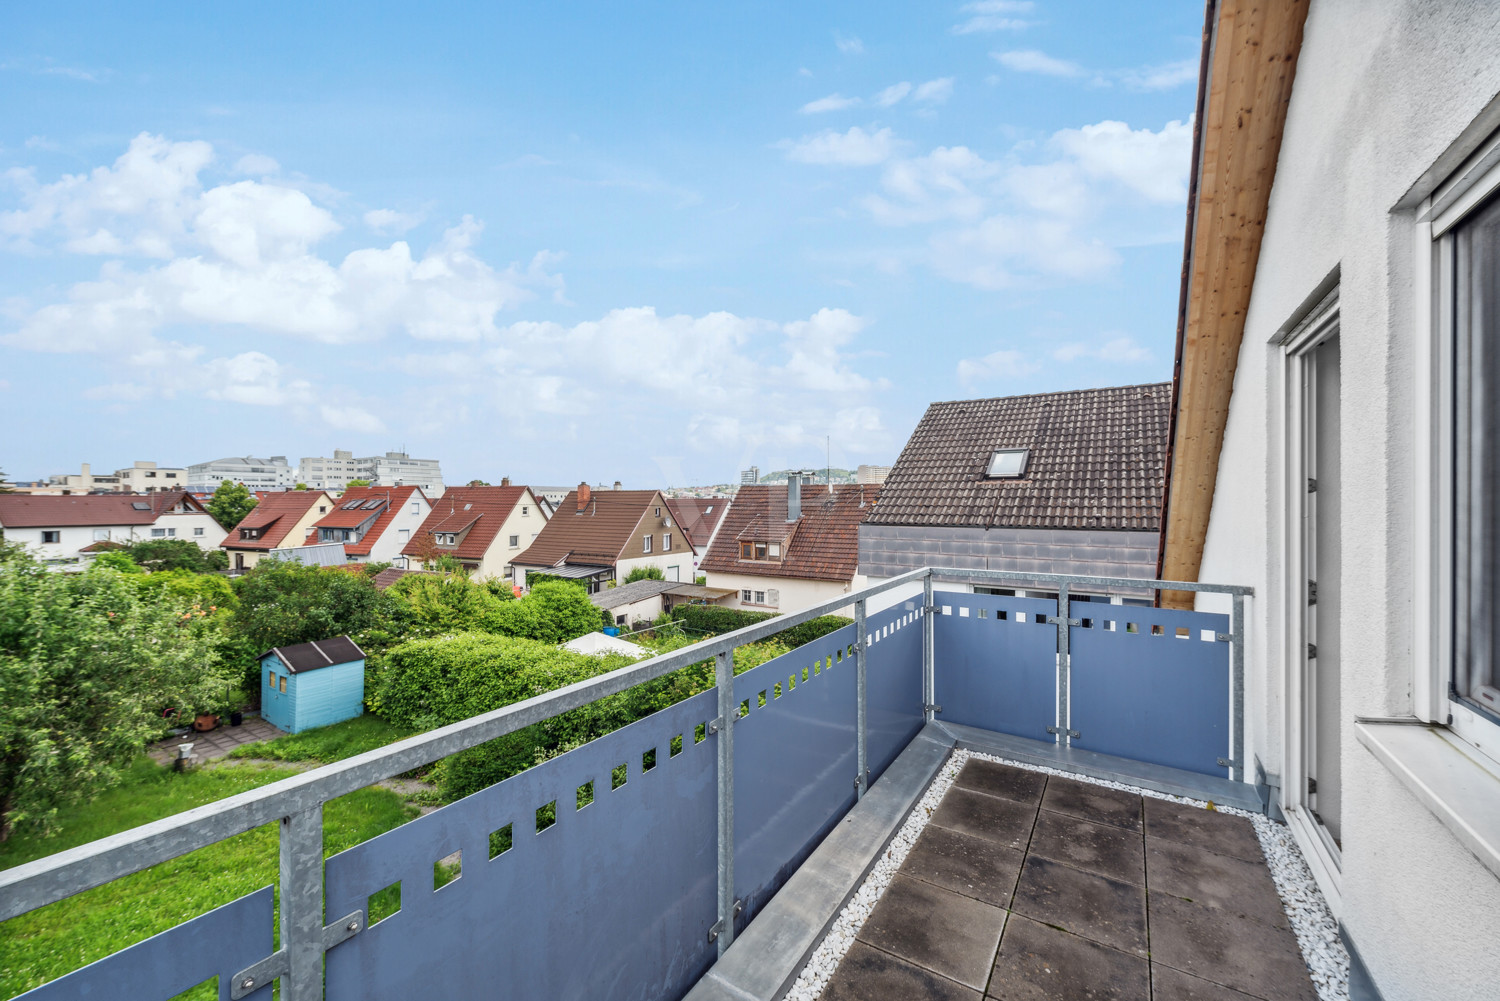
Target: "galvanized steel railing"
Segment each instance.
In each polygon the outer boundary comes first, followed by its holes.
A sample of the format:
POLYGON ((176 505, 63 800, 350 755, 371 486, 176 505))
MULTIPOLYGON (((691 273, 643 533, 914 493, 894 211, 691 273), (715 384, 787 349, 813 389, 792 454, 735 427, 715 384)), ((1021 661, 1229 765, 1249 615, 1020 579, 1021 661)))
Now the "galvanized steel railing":
POLYGON ((735 895, 735 722, 747 701, 735 699, 734 648, 764 639, 824 614, 854 606, 852 655, 855 665, 855 796, 864 796, 870 777, 867 710, 869 599, 921 582, 921 608, 903 617, 903 622, 921 615, 921 714, 928 721, 938 712, 936 697, 934 576, 1056 589, 1057 699, 1055 740, 1071 743, 1069 634, 1082 620, 1071 617, 1078 603, 1069 592, 1164 590, 1223 593, 1232 599, 1230 642, 1230 757, 1219 760, 1235 781, 1244 779, 1244 603, 1249 587, 991 571, 943 571, 926 567, 803 610, 762 622, 294 777, 0 872, 0 920, 8 919, 276 820, 280 827, 280 949, 235 974, 228 995, 243 999, 278 978, 286 1001, 320 1001, 324 996, 324 954, 365 929, 367 915, 359 909, 324 925, 323 803, 709 658, 715 659, 716 717, 706 727, 716 738, 717 920, 707 933, 720 955, 733 941, 741 901, 735 895))

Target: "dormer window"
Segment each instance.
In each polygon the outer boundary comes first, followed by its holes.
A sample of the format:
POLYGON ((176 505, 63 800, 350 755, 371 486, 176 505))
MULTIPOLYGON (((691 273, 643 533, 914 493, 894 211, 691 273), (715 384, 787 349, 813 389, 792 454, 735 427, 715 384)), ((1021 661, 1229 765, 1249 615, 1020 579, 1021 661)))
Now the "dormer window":
POLYGON ((457 533, 434 533, 434 540, 437 545, 455 546, 457 543, 457 533))
POLYGON ((741 560, 781 560, 781 544, 764 541, 741 541, 741 560))
POLYGON ((993 451, 986 473, 986 478, 1019 478, 1024 475, 1029 457, 1029 449, 1003 449, 993 451))
POLYGON ((242 540, 247 541, 253 541, 259 539, 261 530, 253 528, 243 528, 240 530, 242 540))

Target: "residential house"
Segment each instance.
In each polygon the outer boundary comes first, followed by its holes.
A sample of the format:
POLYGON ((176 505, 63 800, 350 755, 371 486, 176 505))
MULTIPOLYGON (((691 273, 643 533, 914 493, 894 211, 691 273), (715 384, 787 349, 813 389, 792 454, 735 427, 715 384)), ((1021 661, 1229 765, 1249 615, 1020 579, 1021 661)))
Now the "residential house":
POLYGON ((187 470, 187 489, 195 491, 213 492, 224 482, 243 484, 252 491, 282 491, 292 489, 297 481, 295 468, 289 465, 285 456, 274 456, 267 458, 247 457, 228 457, 189 466, 187 470))
POLYGON ((402 554, 417 536, 433 507, 419 486, 385 487, 372 486, 345 489, 329 512, 315 523, 303 542, 304 546, 342 544, 345 562, 394 563, 404 566, 407 558, 402 554))
POLYGON ((0 528, 6 540, 28 546, 46 561, 73 561, 93 554, 95 544, 111 543, 123 544, 154 539, 182 539, 192 541, 204 549, 216 548, 227 534, 212 518, 201 501, 181 490, 143 495, 117 494, 50 495, 44 494, 0 494, 0 528))
POLYGON ((1500 5, 1372 0, 1364 3, 1213 4, 1193 157, 1161 557, 1162 580, 1230 581, 1255 587, 1249 642, 1261 661, 1247 679, 1247 763, 1265 777, 1353 952, 1352 996, 1397 999, 1494 997, 1500 986, 1500 748, 1500 495, 1500 363, 1500 5))
POLYGON ((666 498, 666 503, 676 523, 693 549, 695 576, 702 559, 706 556, 726 512, 732 503, 733 498, 725 497, 695 498, 690 497, 666 498))
POLYGON ((794 612, 865 585, 866 578, 858 569, 858 526, 879 499, 882 487, 857 484, 803 484, 801 474, 792 473, 787 485, 747 485, 740 488, 701 566, 709 587, 731 589, 739 596, 730 606, 769 612, 794 612))
POLYGON ((679 604, 729 604, 738 592, 723 588, 715 588, 655 579, 644 579, 612 587, 606 587, 592 593, 589 598, 597 608, 610 611, 614 615, 616 626, 647 624, 679 604))
POLYGON ((287 548, 305 539, 314 524, 333 510, 335 502, 326 492, 312 490, 262 493, 256 506, 220 543, 228 554, 232 571, 249 570, 273 550, 287 548))
MULTIPOLYGON (((874 579, 890 578, 919 566, 1145 578, 1154 574, 1171 390, 1166 383, 936 403, 928 408, 883 485, 879 501, 859 528, 860 572, 874 579)), ((1014 593, 1017 588, 995 588, 992 583, 977 588, 988 593, 1014 593)), ((973 590, 957 572, 949 589, 973 590)))
MULTIPOLYGON (((598 490, 581 483, 577 489, 570 491, 534 542, 512 562, 519 571, 574 578, 586 583, 592 594, 610 580, 623 580, 636 567, 658 567, 667 581, 692 583, 693 552, 660 490, 598 490)), ((520 575, 516 581, 525 586, 520 575)))
POLYGON ((548 518, 527 486, 450 487, 433 503, 430 511, 401 552, 414 570, 445 555, 451 555, 476 579, 511 579, 514 559, 546 528, 548 518))

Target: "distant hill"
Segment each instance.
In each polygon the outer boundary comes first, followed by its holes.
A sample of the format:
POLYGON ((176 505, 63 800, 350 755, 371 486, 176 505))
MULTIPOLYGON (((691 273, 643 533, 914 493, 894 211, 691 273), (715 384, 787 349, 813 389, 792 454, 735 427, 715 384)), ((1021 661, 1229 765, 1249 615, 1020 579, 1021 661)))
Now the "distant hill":
MULTIPOLYGON (((832 483, 855 483, 856 475, 855 471, 835 467, 830 470, 820 469, 816 470, 814 481, 820 483, 825 482, 825 474, 832 483)), ((788 482, 789 470, 780 470, 763 475, 758 482, 764 484, 783 484, 788 482)))

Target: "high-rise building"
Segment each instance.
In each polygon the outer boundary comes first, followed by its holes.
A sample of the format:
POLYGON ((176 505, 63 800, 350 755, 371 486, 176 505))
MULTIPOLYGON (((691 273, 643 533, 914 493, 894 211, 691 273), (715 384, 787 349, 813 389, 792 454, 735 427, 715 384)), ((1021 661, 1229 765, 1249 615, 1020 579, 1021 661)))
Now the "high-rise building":
POLYGON ((740 481, 741 485, 753 485, 758 483, 760 479, 760 473, 757 466, 753 466, 748 469, 741 472, 740 477, 740 481))
POLYGON ((303 457, 298 468, 298 480, 312 489, 344 490, 351 480, 368 480, 372 486, 419 486, 430 497, 440 496, 444 489, 439 460, 413 459, 404 452, 388 452, 381 456, 355 457, 351 451, 335 449, 332 457, 303 457))
POLYGON ((891 470, 891 466, 862 464, 857 467, 855 478, 855 482, 861 484, 883 484, 891 470))
POLYGON ((187 486, 189 490, 212 492, 223 482, 242 483, 251 490, 281 491, 293 488, 296 482, 296 469, 289 465, 286 456, 273 456, 268 459, 247 456, 243 457, 229 457, 192 465, 187 470, 187 486))

